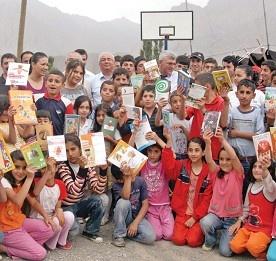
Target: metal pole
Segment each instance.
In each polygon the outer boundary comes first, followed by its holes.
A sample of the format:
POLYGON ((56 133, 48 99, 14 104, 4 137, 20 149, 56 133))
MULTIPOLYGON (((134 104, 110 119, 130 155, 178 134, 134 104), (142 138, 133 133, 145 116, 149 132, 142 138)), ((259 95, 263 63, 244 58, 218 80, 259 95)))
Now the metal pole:
POLYGON ((168 45, 169 35, 165 35, 164 44, 164 50, 168 50, 168 45))
POLYGON ((269 49, 269 41, 268 32, 267 19, 265 5, 265 0, 263 0, 263 5, 264 19, 265 25, 266 37, 267 45, 267 49, 269 49))
MULTIPOLYGON (((189 40, 190 50, 191 55, 192 53, 192 42, 193 41, 189 40)), ((186 6, 186 10, 188 10, 188 4, 187 0, 185 2, 186 6)))
POLYGON ((17 54, 18 59, 23 51, 24 39, 25 24, 26 12, 27 4, 27 0, 21 0, 21 11, 20 16, 19 29, 18 36, 17 53, 17 54))

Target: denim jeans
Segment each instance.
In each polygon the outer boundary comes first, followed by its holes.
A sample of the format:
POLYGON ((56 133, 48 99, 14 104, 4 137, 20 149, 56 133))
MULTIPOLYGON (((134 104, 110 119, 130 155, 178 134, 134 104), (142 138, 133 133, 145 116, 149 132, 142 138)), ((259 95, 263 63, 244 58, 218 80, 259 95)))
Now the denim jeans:
POLYGON ((249 179, 250 172, 250 168, 253 162, 256 162, 253 160, 241 160, 241 163, 243 167, 244 171, 244 175, 243 188, 242 192, 243 196, 243 200, 245 199, 248 187, 250 183, 250 177, 249 179))
POLYGON ((219 251, 221 255, 226 256, 228 257, 232 255, 232 251, 231 251, 229 243, 233 237, 228 231, 228 228, 232 225, 237 221, 237 218, 220 218, 214 214, 210 213, 200 220, 200 224, 203 232, 205 235, 205 242, 204 244, 208 247, 213 247, 216 245, 217 239, 217 230, 221 230, 221 235, 219 243, 219 251))
MULTIPOLYGON (((76 217, 80 217, 85 218, 89 217, 84 228, 84 231, 92 235, 94 235, 98 233, 100 229, 100 225, 102 217, 103 217, 104 211, 102 204, 102 202, 99 196, 90 196, 78 202, 71 206, 65 207, 62 209, 65 211, 71 211, 75 216, 76 217)), ((80 228, 80 224, 78 223, 76 219, 72 227, 69 232, 71 236, 75 236, 79 234, 80 228)))
POLYGON ((276 238, 272 239, 272 240, 267 253, 267 260, 270 261, 276 261, 276 238))
MULTIPOLYGON (((129 200, 119 199, 114 210, 114 215, 113 219, 115 224, 113 235, 114 238, 125 237, 127 236, 127 227, 132 223, 133 219, 132 215, 131 204, 129 200)), ((155 240, 155 233, 150 223, 144 218, 143 219, 138 226, 137 232, 136 236, 132 237, 128 237, 131 239, 141 243, 148 244, 152 244, 155 240)))

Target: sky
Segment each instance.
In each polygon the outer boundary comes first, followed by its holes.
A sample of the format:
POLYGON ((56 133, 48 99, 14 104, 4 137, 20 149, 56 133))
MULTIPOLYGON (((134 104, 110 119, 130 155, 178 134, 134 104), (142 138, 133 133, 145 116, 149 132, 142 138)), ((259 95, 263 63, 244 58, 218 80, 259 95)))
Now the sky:
MULTIPOLYGON (((96 0, 98 1, 89 0, 38 0, 49 6, 55 7, 65 13, 76 14, 89 17, 97 21, 106 21, 118 18, 124 17, 134 22, 139 23, 140 19, 140 11, 169 11, 172 6, 178 5, 186 1, 184 0, 96 0)), ((209 0, 188 0, 188 2, 194 4, 198 5, 202 7, 206 6, 209 0)))

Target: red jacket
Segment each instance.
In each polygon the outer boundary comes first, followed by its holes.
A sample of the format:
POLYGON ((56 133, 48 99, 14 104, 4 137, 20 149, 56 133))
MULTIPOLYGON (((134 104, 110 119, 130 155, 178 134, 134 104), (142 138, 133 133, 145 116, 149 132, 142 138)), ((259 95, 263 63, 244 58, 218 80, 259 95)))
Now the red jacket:
MULTIPOLYGON (((183 160, 174 160, 172 149, 164 148, 162 152, 162 162, 167 178, 176 181, 175 186, 173 193, 171 204, 172 209, 176 212, 177 216, 185 216, 186 214, 188 197, 190 182, 191 165, 191 161, 187 159, 183 160)), ((193 204, 193 216, 196 221, 200 220, 203 217, 207 214, 210 202, 212 195, 212 188, 211 183, 208 177, 209 169, 208 171, 208 166, 205 162, 201 172, 199 175, 196 186, 194 199, 193 204)))

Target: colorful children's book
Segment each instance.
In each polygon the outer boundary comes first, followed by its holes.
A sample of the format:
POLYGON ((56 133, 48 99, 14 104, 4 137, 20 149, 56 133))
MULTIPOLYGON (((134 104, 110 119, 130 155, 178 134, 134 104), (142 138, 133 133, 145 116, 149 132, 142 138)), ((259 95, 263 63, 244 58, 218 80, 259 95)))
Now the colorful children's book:
POLYGON ((45 124, 38 124, 35 126, 36 132, 36 136, 38 144, 41 146, 42 151, 47 151, 48 147, 47 140, 47 136, 53 136, 53 128, 52 124, 48 123, 43 123, 45 124))
POLYGON ((172 117, 173 113, 169 112, 171 111, 165 110, 163 112, 162 110, 163 122, 163 126, 168 129, 172 126, 172 117))
POLYGON ((9 66, 7 74, 6 85, 16 85, 27 86, 27 82, 29 74, 30 64, 18 63, 12 62, 8 64, 10 65, 9 66))
POLYGON ((152 130, 149 123, 148 118, 145 116, 143 116, 142 120, 140 123, 139 128, 135 136, 135 144, 138 151, 141 151, 150 146, 156 143, 154 140, 149 140, 145 138, 145 136, 147 133, 152 131, 152 130))
POLYGON ((170 131, 172 140, 172 144, 173 150, 177 155, 179 157, 180 155, 183 156, 186 154, 187 154, 187 138, 182 128, 172 128, 170 131))
POLYGON ((217 71, 213 71, 212 73, 214 80, 215 81, 218 93, 220 93, 220 91, 222 88, 226 88, 228 92, 229 91, 232 90, 232 84, 231 79, 229 75, 228 70, 219 70, 217 71))
POLYGON ((266 87, 265 94, 265 107, 267 111, 272 109, 276 109, 276 88, 274 87, 266 87))
POLYGON ((0 169, 2 170, 2 174, 3 174, 9 171, 14 169, 15 167, 13 162, 10 156, 10 153, 8 149, 4 139, 2 135, 0 133, 0 169))
POLYGON ((34 108, 34 104, 32 95, 32 91, 26 90, 9 90, 9 97, 10 105, 15 107, 16 111, 16 113, 14 117, 15 124, 33 124, 33 125, 37 124, 37 119, 36 114, 34 108))
POLYGON ((160 73, 158 65, 156 59, 149 61, 145 63, 144 64, 145 71, 148 73, 149 77, 149 78, 153 80, 158 78, 160 77, 160 73))
POLYGON ((270 158, 272 157, 273 149, 271 137, 270 132, 266 132, 258 135, 253 136, 253 141, 256 153, 257 159, 258 159, 263 156, 267 156, 270 158))
POLYGON ((190 88, 188 94, 187 98, 185 102, 185 105, 188 106, 193 107, 197 109, 201 109, 200 108, 196 102, 197 101, 203 98, 205 94, 207 88, 204 86, 193 83, 190 88))
POLYGON ((81 145, 82 151, 82 155, 86 156, 88 161, 86 167, 92 167, 106 164, 106 153, 105 148, 104 137, 102 132, 97 132, 99 133, 90 133, 83 135, 80 136, 81 145))
POLYGON ((169 97, 171 86, 170 82, 166 80, 157 80, 155 84, 155 101, 159 101, 162 97, 163 98, 167 100, 169 99, 169 97))
POLYGON ((104 136, 107 136, 114 137, 115 132, 117 128, 118 120, 112 117, 106 116, 105 117, 104 122, 103 122, 101 131, 102 131, 104 136))
POLYGON ((146 163, 147 157, 129 145, 123 141, 122 140, 118 142, 118 143, 108 158, 108 160, 110 163, 115 165, 120 168, 122 163, 122 162, 126 162, 131 169, 132 169, 132 173, 133 175, 137 175, 145 163, 146 163))
POLYGON ((276 160, 276 127, 270 127, 270 131, 272 143, 273 148, 274 160, 276 160))
POLYGON ((192 79, 190 75, 182 70, 179 70, 178 73, 178 77, 177 88, 180 88, 184 90, 184 95, 187 96, 190 86, 191 79, 192 79))
POLYGON ((27 165, 30 166, 32 166, 38 169, 40 169, 46 167, 46 162, 43 153, 39 144, 37 143, 39 142, 32 142, 21 147, 20 149, 22 153, 27 165))
POLYGON ((66 148, 65 143, 65 139, 64 135, 58 135, 54 136, 47 136, 48 149, 49 157, 53 157, 56 161, 60 162, 61 161, 66 161, 67 159, 66 148))
POLYGON ((206 130, 208 130, 212 131, 215 136, 215 134, 219 125, 220 118, 221 114, 221 112, 215 111, 209 111, 205 113, 201 129, 201 133, 203 134, 206 130))
POLYGON ((80 117, 79 115, 71 114, 67 114, 65 115, 64 130, 64 134, 68 134, 68 133, 77 135, 78 137, 79 135, 80 121, 80 117))
POLYGON ((130 78, 131 84, 136 91, 142 88, 143 84, 144 76, 143 74, 134 74, 136 75, 132 75, 130 78))
POLYGON ((138 119, 142 120, 142 109, 141 107, 129 106, 125 106, 127 113, 128 120, 129 119, 134 119, 138 118, 138 119))
POLYGON ((134 106, 135 106, 134 95, 134 90, 132 86, 123 86, 122 88, 121 86, 122 97, 123 105, 134 106))

